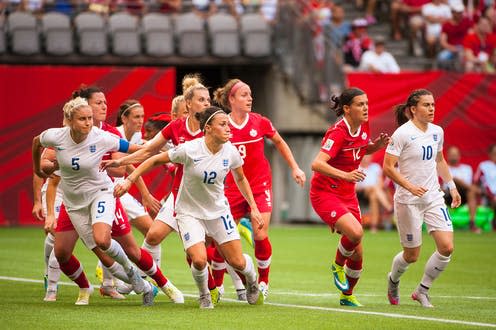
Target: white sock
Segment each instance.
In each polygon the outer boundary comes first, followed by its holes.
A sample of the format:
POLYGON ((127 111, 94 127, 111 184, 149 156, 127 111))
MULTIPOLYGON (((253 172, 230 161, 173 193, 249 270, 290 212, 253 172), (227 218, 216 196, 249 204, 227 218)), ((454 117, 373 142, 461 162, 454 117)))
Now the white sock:
POLYGON ((54 237, 51 233, 48 233, 45 238, 44 245, 44 252, 45 270, 45 274, 48 275, 49 259, 51 254, 53 250, 55 238, 54 237))
POLYGON ((131 270, 133 266, 119 243, 113 239, 111 241, 110 247, 106 250, 102 251, 108 255, 120 264, 121 264, 127 274, 130 270, 131 270))
POLYGON ((114 284, 113 280, 113 276, 109 269, 106 266, 102 265, 103 278, 102 285, 103 286, 113 286, 114 284))
POLYGON ((239 271, 246 277, 247 283, 251 283, 256 282, 257 278, 257 277, 252 259, 249 255, 245 254, 243 254, 244 258, 245 258, 246 264, 245 269, 239 271))
POLYGON ((208 294, 210 293, 208 287, 208 267, 206 267, 202 270, 200 270, 196 269, 196 268, 192 262, 191 267, 191 269, 193 277, 201 295, 204 294, 208 294))
POLYGON ((53 248, 49 258, 47 274, 48 280, 47 290, 53 291, 57 291, 57 284, 60 278, 61 274, 61 272, 59 264, 55 256, 53 248))
POLYGON ((234 269, 234 268, 227 264, 226 263, 226 267, 227 271, 231 277, 232 279, 233 284, 236 290, 241 290, 245 289, 244 284, 243 284, 241 279, 234 269))
POLYGON ((446 268, 450 261, 450 256, 447 257, 442 255, 437 251, 435 251, 428 260, 425 266, 424 273, 420 284, 426 288, 430 288, 434 280, 440 275, 442 271, 446 268))
POLYGON ((124 269, 119 263, 115 262, 111 266, 107 268, 110 273, 116 278, 126 283, 131 284, 131 282, 129 279, 129 278, 124 270, 124 269))
POLYGON ((142 248, 148 251, 152 256, 154 260, 158 267, 160 267, 161 263, 161 255, 162 253, 160 244, 156 245, 151 245, 146 242, 146 238, 142 244, 142 248))
POLYGON ((398 282, 403 273, 408 269, 409 263, 405 261, 404 257, 403 256, 403 251, 399 253, 393 258, 393 259, 390 279, 394 282, 398 282))

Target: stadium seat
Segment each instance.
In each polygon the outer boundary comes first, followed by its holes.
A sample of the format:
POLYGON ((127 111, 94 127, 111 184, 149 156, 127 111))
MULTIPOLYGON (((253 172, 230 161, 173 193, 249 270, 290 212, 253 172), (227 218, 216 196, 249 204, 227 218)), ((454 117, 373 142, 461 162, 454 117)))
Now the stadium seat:
POLYGON ((0 53, 4 53, 6 50, 6 46, 5 29, 5 21, 4 16, 0 16, 0 53))
POLYGON ((180 14, 176 17, 175 28, 175 35, 178 41, 178 51, 180 55, 188 57, 202 56, 207 54, 207 50, 205 26, 205 21, 195 14, 193 12, 180 14))
POLYGON ((138 25, 138 18, 127 13, 122 12, 111 15, 109 19, 109 32, 110 36, 112 53, 121 56, 133 56, 141 53, 138 25))
POLYGON ((144 36, 146 54, 153 56, 166 56, 174 54, 174 37, 171 19, 168 15, 157 13, 149 13, 144 16, 141 23, 144 36))
POLYGON ((210 41, 211 51, 213 55, 221 57, 232 57, 240 54, 240 46, 238 26, 235 18, 231 15, 224 13, 218 13, 211 16, 207 19, 210 41))
POLYGON ((60 13, 52 12, 44 15, 41 19, 41 28, 44 39, 45 49, 48 54, 55 55, 66 55, 72 53, 74 49, 72 30, 69 17, 60 13))
POLYGON ((261 14, 253 13, 249 13, 241 16, 240 21, 241 38, 242 38, 244 54, 253 57, 262 57, 271 55, 271 29, 261 14))
POLYGON ((36 18, 32 14, 25 12, 14 12, 7 17, 8 32, 11 45, 12 52, 17 54, 26 55, 32 55, 40 52, 40 41, 38 27, 36 18))
POLYGON ((104 19, 98 14, 86 12, 87 13, 82 13, 76 16, 74 20, 75 28, 77 33, 79 50, 82 54, 94 56, 103 55, 107 53, 108 49, 108 45, 106 25, 104 19))

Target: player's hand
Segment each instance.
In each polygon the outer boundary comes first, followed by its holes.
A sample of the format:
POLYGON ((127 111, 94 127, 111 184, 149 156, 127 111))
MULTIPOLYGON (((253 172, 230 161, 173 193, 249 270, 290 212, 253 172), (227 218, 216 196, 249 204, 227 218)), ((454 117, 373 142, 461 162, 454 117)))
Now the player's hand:
POLYGON ((420 197, 422 197, 428 190, 425 188, 418 186, 412 185, 412 186, 407 189, 407 190, 415 196, 420 197))
POLYGON ((116 167, 120 167, 121 165, 120 159, 114 159, 110 160, 103 160, 100 164, 100 171, 104 171, 108 168, 116 167))
POLYGON ((152 218, 153 220, 160 210, 161 206, 160 200, 159 202, 153 195, 149 194, 147 195, 142 197, 143 206, 145 207, 152 218))
POLYGON ((54 233, 56 226, 56 220, 54 216, 55 215, 47 215, 45 219, 44 230, 47 234, 50 233, 54 234, 54 233))
POLYGON ((49 174, 46 173, 40 169, 41 170, 34 170, 34 173, 41 178, 46 179, 49 177, 49 174))
POLYGON ((306 180, 306 176, 304 172, 298 167, 292 171, 292 176, 295 182, 303 188, 306 180))
POLYGON ((451 208, 456 208, 460 206, 461 204, 461 197, 457 189, 456 188, 454 189, 450 189, 450 194, 452 198, 451 208))
POLYGON ((133 183, 129 180, 127 179, 122 182, 115 185, 114 190, 114 195, 115 197, 119 197, 126 193, 130 188, 132 184, 133 183))
POLYGON ((348 172, 345 177, 344 179, 347 181, 352 182, 358 182, 362 181, 366 178, 366 174, 360 169, 356 169, 351 172, 348 172))
POLYGON ((391 141, 391 139, 387 133, 380 133, 380 136, 378 137, 374 140, 374 144, 379 148, 383 148, 387 146, 391 141))
POLYGON ((37 201, 33 203, 32 214, 37 220, 41 221, 45 220, 44 214, 43 213, 43 209, 41 203, 42 202, 37 201))
POLYGON ((262 229, 264 225, 264 221, 262 216, 258 209, 255 208, 254 210, 252 207, 251 211, 251 215, 250 213, 252 223, 256 225, 258 229, 262 229))

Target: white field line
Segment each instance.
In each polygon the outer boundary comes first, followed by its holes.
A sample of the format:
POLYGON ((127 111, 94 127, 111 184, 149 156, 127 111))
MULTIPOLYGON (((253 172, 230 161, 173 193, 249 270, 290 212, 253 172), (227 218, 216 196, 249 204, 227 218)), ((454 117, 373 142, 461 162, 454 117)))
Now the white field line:
MULTIPOLYGON (((469 321, 446 319, 431 317, 425 317, 413 315, 367 311, 356 309, 346 309, 326 307, 290 304, 265 302, 265 305, 275 306, 280 307, 301 309, 345 313, 380 316, 389 318, 406 319, 425 321, 429 321, 441 323, 454 324, 472 326, 496 328, 496 324, 490 323, 473 322, 469 321)), ((0 276, 0 280, 35 283, 43 283, 42 280, 0 276)), ((223 297, 222 300, 230 302, 245 303, 232 299, 223 297)), ((59 282, 59 285, 75 285, 71 282, 59 282)), ((193 298, 199 297, 197 294, 188 294, 190 293, 184 295, 193 298)), ((492 297, 473 297, 471 298, 484 299, 495 299, 492 297)), ((296 294, 298 293, 291 293, 287 292, 281 294, 296 294)), ((380 296, 378 295, 367 295, 370 296, 380 296)), ((302 296, 305 294, 299 294, 298 295, 302 296)), ((322 294, 318 296, 324 296, 322 294)))

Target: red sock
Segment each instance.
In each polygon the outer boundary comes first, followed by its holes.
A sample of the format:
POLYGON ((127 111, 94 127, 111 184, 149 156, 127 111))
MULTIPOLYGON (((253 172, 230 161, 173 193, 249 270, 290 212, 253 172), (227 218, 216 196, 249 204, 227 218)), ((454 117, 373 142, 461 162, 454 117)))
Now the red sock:
POLYGON ((269 281, 270 264, 271 262, 272 249, 270 241, 268 237, 264 238, 266 239, 260 240, 254 240, 255 250, 255 256, 257 263, 259 276, 258 281, 268 283, 269 281))
POLYGON ((141 256, 137 264, 138 267, 155 281, 159 287, 163 287, 168 281, 166 277, 162 273, 160 269, 156 264, 153 258, 149 252, 141 248, 140 247, 141 252, 141 256))
POLYGON ((213 252, 212 259, 213 264, 212 271, 213 279, 215 280, 215 284, 218 288, 219 287, 223 285, 224 275, 226 271, 226 268, 218 268, 220 264, 224 264, 225 262, 224 258, 221 256, 216 247, 213 252))
POLYGON ((80 263, 77 258, 72 254, 70 258, 66 263, 59 263, 61 271, 65 274, 72 280, 81 288, 89 288, 90 284, 86 277, 82 267, 80 263))
POLYGON ((208 263, 210 263, 214 260, 214 256, 216 249, 216 247, 214 243, 213 242, 206 248, 207 252, 207 259, 208 263))
POLYGON ((342 292, 346 295, 351 295, 353 292, 353 290, 359 279, 361 270, 362 270, 362 259, 356 261, 349 259, 347 259, 346 264, 347 271, 354 273, 352 277, 347 274, 349 273, 346 273, 346 277, 348 281, 349 285, 349 290, 342 292))
POLYGON ((349 258, 355 249, 360 243, 360 242, 355 243, 349 240, 347 237, 343 235, 340 240, 340 245, 347 251, 351 252, 350 255, 345 255, 340 251, 339 246, 336 252, 336 256, 335 261, 338 265, 343 266, 348 258, 349 258))

